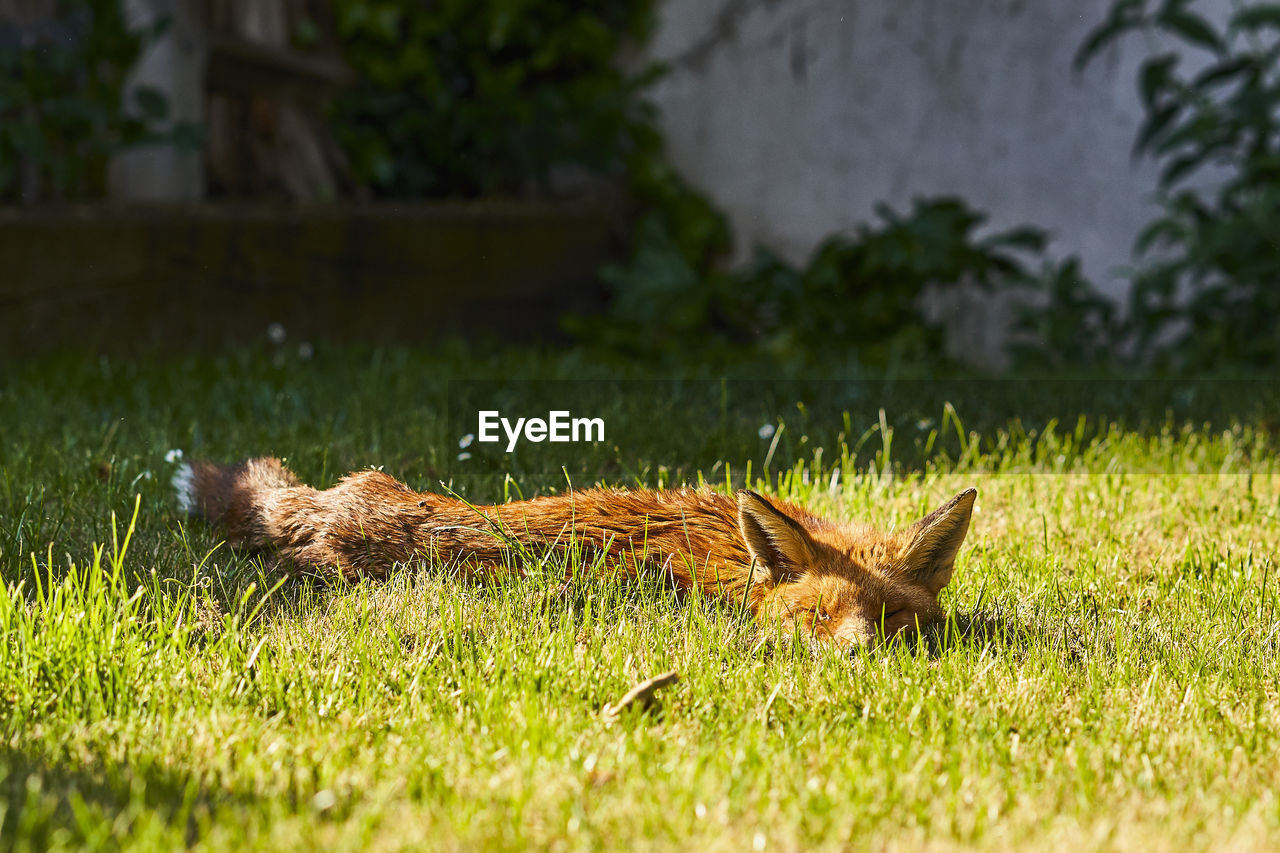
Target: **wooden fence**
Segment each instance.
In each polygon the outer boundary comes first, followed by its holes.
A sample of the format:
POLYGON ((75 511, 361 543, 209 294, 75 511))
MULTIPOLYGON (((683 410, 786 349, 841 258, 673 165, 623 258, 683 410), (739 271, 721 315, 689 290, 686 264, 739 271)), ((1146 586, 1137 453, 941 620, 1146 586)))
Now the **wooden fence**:
POLYGON ((598 267, 615 252, 623 212, 618 205, 602 203, 471 203, 277 206, 201 205, 186 207, 105 206, 0 212, 0 347, 9 357, 60 347, 108 351, 209 347, 264 339, 270 324, 281 323, 293 341, 348 340, 429 342, 447 334, 526 341, 557 336, 557 318, 565 311, 599 308, 598 267))

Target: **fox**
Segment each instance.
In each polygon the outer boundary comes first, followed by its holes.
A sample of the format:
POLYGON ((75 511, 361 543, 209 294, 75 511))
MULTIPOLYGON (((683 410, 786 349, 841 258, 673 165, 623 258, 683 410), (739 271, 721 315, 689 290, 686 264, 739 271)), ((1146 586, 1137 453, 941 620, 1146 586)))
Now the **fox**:
POLYGON ((274 568, 350 581, 385 578, 392 568, 425 556, 473 576, 516 570, 519 555, 576 549, 631 577, 654 568, 682 590, 746 604, 753 618, 840 648, 874 647, 943 619, 938 594, 950 583, 978 492, 968 487, 915 523, 897 531, 881 531, 863 523, 825 520, 795 504, 742 488, 732 496, 704 489, 633 490, 595 487, 495 505, 475 505, 457 497, 413 490, 376 468, 350 474, 325 491, 306 486, 276 458, 263 457, 232 464, 196 461, 182 464, 173 479, 180 509, 215 526, 230 547, 267 551, 274 568))

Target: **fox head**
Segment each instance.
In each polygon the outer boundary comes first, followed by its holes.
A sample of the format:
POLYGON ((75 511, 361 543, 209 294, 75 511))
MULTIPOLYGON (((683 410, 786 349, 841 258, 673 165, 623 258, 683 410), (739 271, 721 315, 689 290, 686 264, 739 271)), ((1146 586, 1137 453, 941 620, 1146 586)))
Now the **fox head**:
POLYGON ((758 614, 779 619, 785 628, 844 647, 869 646, 943 618, 937 597, 953 575, 955 560, 969 526, 976 490, 970 487, 916 523, 900 531, 885 534, 868 528, 825 521, 788 506, 789 513, 749 489, 738 492, 738 518, 740 530, 752 559, 753 606, 758 614))

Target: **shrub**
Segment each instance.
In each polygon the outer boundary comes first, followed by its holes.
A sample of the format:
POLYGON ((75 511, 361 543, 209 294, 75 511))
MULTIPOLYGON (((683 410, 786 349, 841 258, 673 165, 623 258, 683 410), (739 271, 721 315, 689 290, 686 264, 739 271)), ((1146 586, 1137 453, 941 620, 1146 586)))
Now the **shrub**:
POLYGON ((927 288, 947 289, 968 283, 984 291, 1028 286, 1034 278, 1030 261, 1041 256, 1047 241, 1044 232, 1028 227, 979 237, 986 217, 955 198, 917 200, 910 214, 902 215, 883 205, 878 210, 880 223, 859 227, 853 234, 833 236, 822 243, 803 267, 794 266, 772 252, 758 248, 753 263, 737 272, 716 271, 711 264, 695 262, 656 216, 642 223, 634 253, 627 264, 606 269, 603 276, 615 295, 610 316, 605 324, 576 323, 574 327, 581 334, 617 349, 647 353, 746 344, 762 348, 775 358, 801 361, 836 355, 873 367, 900 361, 937 362, 944 348, 941 323, 925 323, 920 308, 927 288))
POLYGON ((336 134, 347 152, 357 177, 376 195, 388 197, 459 197, 546 194, 558 167, 570 167, 604 175, 623 175, 629 155, 655 142, 654 114, 640 95, 653 73, 627 74, 615 65, 619 50, 629 40, 645 38, 653 22, 651 0, 595 0, 587 3, 541 0, 338 0, 335 9, 344 55, 360 81, 338 100, 332 116, 336 134))
POLYGON ((1138 82, 1145 113, 1135 145, 1136 152, 1160 163, 1161 214, 1140 235, 1134 248, 1142 264, 1133 278, 1127 326, 1136 355, 1176 369, 1205 370, 1228 365, 1250 368, 1275 368, 1280 358, 1280 4, 1240 4, 1222 26, 1192 12, 1190 0, 1119 0, 1081 49, 1077 61, 1082 66, 1123 35, 1138 32, 1153 36, 1148 43, 1174 46, 1144 60, 1138 82))
POLYGON ((111 155, 128 147, 146 144, 190 144, 193 135, 190 126, 162 132, 155 127, 167 114, 167 102, 158 90, 140 86, 133 90, 133 103, 127 106, 123 95, 126 75, 148 40, 160 34, 163 24, 137 33, 126 28, 119 0, 59 0, 48 23, 27 30, 0 22, 0 203, 43 200, 58 201, 100 197, 105 193, 106 171, 111 155))

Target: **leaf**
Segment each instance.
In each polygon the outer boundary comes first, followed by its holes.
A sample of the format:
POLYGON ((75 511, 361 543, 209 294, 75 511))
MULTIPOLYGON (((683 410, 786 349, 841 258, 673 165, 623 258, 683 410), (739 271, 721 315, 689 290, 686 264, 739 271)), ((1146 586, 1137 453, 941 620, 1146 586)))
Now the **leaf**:
POLYGON ((1167 218, 1158 218, 1141 231, 1134 245, 1134 255, 1139 256, 1145 255, 1150 249, 1160 244, 1175 245, 1182 234, 1182 229, 1175 220, 1167 218))
POLYGON ((173 26, 173 16, 165 13, 157 16, 149 26, 142 27, 138 32, 141 39, 144 44, 153 44, 171 30, 173 26))
POLYGON ((1182 111, 1182 104, 1174 102, 1162 107, 1149 115, 1143 123, 1133 146, 1133 154, 1135 158, 1146 152, 1154 140, 1162 134, 1182 111))
POLYGON ((205 141, 205 134, 202 126, 189 122, 179 122, 170 130, 169 139, 174 146, 182 150, 191 151, 198 151, 202 149, 205 141))
POLYGON ((1229 123, 1221 119, 1215 111, 1204 111, 1189 117, 1184 123, 1164 133, 1157 139, 1153 139, 1151 146, 1156 156, 1168 155, 1188 146, 1200 150, 1220 147, 1229 143, 1232 137, 1229 123))
POLYGON ((134 92, 133 96, 135 104, 139 110, 143 118, 150 120, 162 120, 168 115, 168 100, 164 93, 155 87, 147 86, 139 86, 134 92))
POLYGON ((1143 0, 1120 0, 1113 7, 1107 20, 1090 32, 1073 59, 1073 70, 1078 71, 1083 69, 1093 58, 1098 53, 1129 30, 1137 29, 1143 22, 1143 0))
POLYGON ((1201 166, 1210 154, 1212 149, 1206 148, 1173 160, 1162 172, 1159 179, 1160 185, 1167 188, 1181 181, 1201 166))
POLYGON ((993 248, 1008 248, 1019 249, 1031 252, 1043 252, 1049 241, 1048 235, 1044 230, 1033 227, 1021 227, 995 235, 986 241, 986 247, 993 248))
POLYGON ((1270 4, 1266 5, 1253 6, 1240 9, 1230 18, 1229 29, 1239 31, 1254 31, 1268 27, 1280 29, 1280 5, 1270 4))
POLYGON ((1219 53, 1225 49, 1225 45, 1221 37, 1209 22, 1201 16, 1185 11, 1177 11, 1160 17, 1159 22, 1163 27, 1179 35, 1188 42, 1219 53))
POLYGON ((1251 56, 1245 56, 1212 64, 1199 73, 1193 80, 1191 84, 1193 88, 1203 91, 1227 81, 1252 68, 1257 60, 1251 56))
POLYGON ((1181 59, 1176 53, 1166 53, 1148 59, 1141 67, 1139 74, 1139 89, 1144 105, 1149 109, 1153 108, 1158 95, 1168 88, 1171 73, 1181 59))

